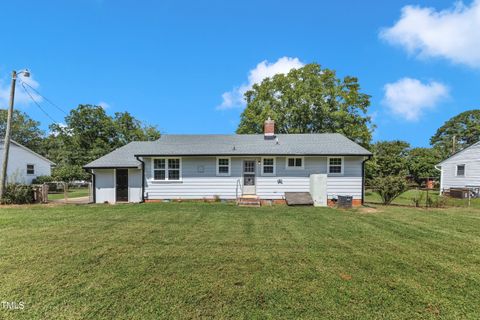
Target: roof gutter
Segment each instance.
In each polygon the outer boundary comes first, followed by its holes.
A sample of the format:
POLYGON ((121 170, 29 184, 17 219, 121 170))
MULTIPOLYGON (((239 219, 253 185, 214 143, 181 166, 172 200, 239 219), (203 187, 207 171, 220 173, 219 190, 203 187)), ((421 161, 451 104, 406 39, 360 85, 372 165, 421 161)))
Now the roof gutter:
POLYGON ((138 157, 203 157, 220 156, 241 157, 268 156, 272 157, 279 156, 308 156, 325 157, 332 156, 330 157, 339 156, 337 157, 344 156, 372 157, 372 154, 307 154, 303 153, 293 154, 276 154, 278 153, 270 154, 239 154, 227 153, 223 154, 217 153, 211 154, 135 154, 134 156, 138 161, 138 157))
POLYGON ((135 156, 136 160, 140 162, 141 163, 142 181, 141 199, 142 204, 144 201, 145 203, 145 163, 144 161, 139 159, 139 156, 135 156))

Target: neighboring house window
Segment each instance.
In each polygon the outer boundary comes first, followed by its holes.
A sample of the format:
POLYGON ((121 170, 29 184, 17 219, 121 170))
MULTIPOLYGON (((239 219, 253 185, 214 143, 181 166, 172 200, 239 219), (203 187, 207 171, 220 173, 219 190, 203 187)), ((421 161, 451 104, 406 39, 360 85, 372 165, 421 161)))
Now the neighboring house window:
POLYGON ((265 175, 275 175, 275 158, 262 158, 262 174, 265 175))
POLYGON ((229 176, 231 171, 231 159, 229 158, 217 158, 217 175, 222 176, 229 176))
POLYGON ((460 164, 462 165, 457 165, 456 175, 459 176, 465 176, 465 164, 460 164))
POLYGON ((331 174, 343 174, 343 158, 341 157, 330 157, 332 158, 328 158, 328 173, 331 174))
POLYGON ((287 158, 287 162, 286 165, 287 169, 302 169, 304 166, 304 161, 303 157, 290 157, 292 158, 287 158))
POLYGON ((35 173, 35 169, 33 164, 27 164, 27 175, 34 175, 35 173))
POLYGON ((153 165, 153 176, 154 180, 167 181, 176 181, 180 180, 181 172, 181 162, 180 158, 155 158, 153 165))

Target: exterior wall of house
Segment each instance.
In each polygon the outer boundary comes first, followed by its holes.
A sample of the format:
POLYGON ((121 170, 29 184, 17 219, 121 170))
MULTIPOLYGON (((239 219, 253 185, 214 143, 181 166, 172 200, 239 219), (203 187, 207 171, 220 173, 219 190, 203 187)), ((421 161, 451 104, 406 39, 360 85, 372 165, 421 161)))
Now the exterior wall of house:
MULTIPOLYGON (((115 169, 96 169, 92 171, 95 175, 95 190, 96 194, 95 201, 97 203, 106 203, 104 202, 112 203, 116 203, 116 176, 115 169)), ((142 198, 141 197, 142 187, 141 189, 142 180, 141 169, 129 169, 128 181, 129 191, 129 202, 141 202, 142 198)))
POLYGON ((480 186, 480 142, 455 155, 441 164, 441 173, 440 190, 446 190, 452 188, 459 188, 469 186, 480 186), (457 176, 457 165, 465 165, 465 176, 457 176))
MULTIPOLYGON (((12 143, 9 150, 9 158, 7 170, 7 183, 14 183, 31 184, 33 180, 39 176, 47 176, 51 175, 51 164, 50 162, 27 150, 12 143), (34 165, 34 174, 27 174, 27 165, 32 165, 34 165)), ((0 167, 3 162, 3 143, 0 147, 0 167)))
MULTIPOLYGON (((153 181, 152 158, 145 158, 145 197, 150 200, 169 199, 197 199, 218 197, 222 199, 234 199, 242 193, 239 183, 242 184, 243 159, 256 160, 256 194, 263 199, 284 199, 284 192, 309 192, 309 175, 316 173, 327 173, 327 157, 304 157, 304 169, 287 169, 286 164, 286 157, 276 157, 275 166, 275 176, 263 176, 261 172, 261 157, 254 156, 252 157, 231 157, 231 174, 227 176, 216 176, 216 157, 183 157, 181 163, 181 181, 153 181)), ((357 199, 361 199, 362 189, 362 162, 365 158, 356 156, 357 157, 344 157, 344 171, 342 175, 328 175, 327 189, 329 200, 339 195, 350 195, 357 199)))

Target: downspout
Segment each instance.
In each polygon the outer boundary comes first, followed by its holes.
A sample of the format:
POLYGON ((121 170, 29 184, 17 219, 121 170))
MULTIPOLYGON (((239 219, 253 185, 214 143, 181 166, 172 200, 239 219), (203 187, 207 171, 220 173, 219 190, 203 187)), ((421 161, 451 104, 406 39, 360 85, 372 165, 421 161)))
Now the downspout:
POLYGON ((92 203, 96 203, 96 178, 95 174, 94 174, 92 169, 84 169, 87 173, 91 174, 92 178, 92 203))
POLYGON ((367 158, 362 161, 362 183, 361 200, 361 204, 364 205, 365 195, 365 165, 366 161, 370 160, 372 156, 368 156, 367 158))
POLYGON ((142 184, 141 197, 141 201, 142 203, 145 202, 145 163, 142 159, 141 161, 138 156, 135 156, 136 159, 141 163, 142 179, 142 184))

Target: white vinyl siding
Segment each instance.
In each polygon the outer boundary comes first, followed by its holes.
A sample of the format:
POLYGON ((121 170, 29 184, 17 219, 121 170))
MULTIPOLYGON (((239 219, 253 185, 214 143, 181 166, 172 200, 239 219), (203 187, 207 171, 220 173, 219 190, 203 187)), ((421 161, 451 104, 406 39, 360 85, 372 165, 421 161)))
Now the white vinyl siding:
MULTIPOLYGON (((24 184, 31 184, 33 180, 39 176, 51 176, 51 163, 43 158, 13 143, 11 143, 9 151, 9 158, 7 170, 7 182, 9 183, 14 182, 24 184)), ((0 167, 3 161, 3 142, 0 145, 0 167)))
MULTIPOLYGON (((145 158, 145 165, 146 179, 145 196, 149 199, 198 199, 219 197, 223 199, 235 199, 238 179, 242 182, 243 160, 248 159, 255 160, 257 166, 256 187, 256 194, 262 199, 284 199, 284 192, 293 191, 309 192, 309 175, 316 173, 328 173, 327 157, 302 157, 304 170, 292 170, 285 168, 286 157, 275 157, 275 176, 264 176, 262 168, 263 162, 261 157, 230 157, 230 176, 217 176, 217 157, 182 157, 182 181, 174 184, 157 183, 151 179, 152 158, 145 158)), ((351 195, 356 199, 361 199, 362 184, 361 169, 363 157, 344 157, 343 164, 343 176, 333 175, 328 174, 328 198, 334 198, 340 195, 351 195)))
POLYGON ((447 190, 451 188, 458 188, 480 186, 480 143, 478 143, 462 151, 450 158, 446 160, 439 165, 441 168, 441 190, 447 190), (459 166, 464 166, 464 175, 459 174, 459 166))

